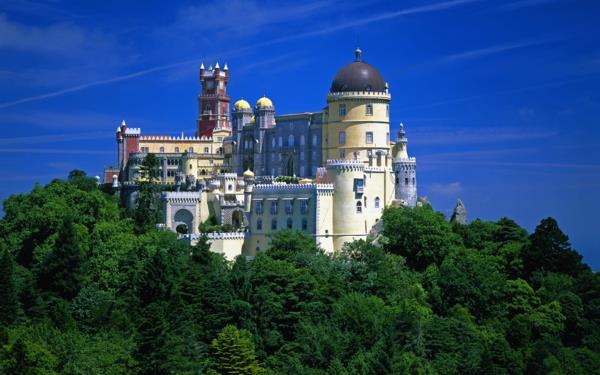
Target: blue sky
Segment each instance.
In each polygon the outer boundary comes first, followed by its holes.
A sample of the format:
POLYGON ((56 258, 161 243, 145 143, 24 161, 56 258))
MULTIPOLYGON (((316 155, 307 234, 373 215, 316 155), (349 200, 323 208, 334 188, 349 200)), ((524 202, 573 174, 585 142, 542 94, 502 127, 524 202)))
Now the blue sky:
POLYGON ((420 195, 427 196, 436 209, 449 215, 458 197, 464 201, 471 219, 495 220, 507 215, 531 231, 543 217, 554 216, 575 246, 595 269, 600 269, 600 115, 600 1, 542 0, 361 1, 357 2, 322 0, 299 2, 272 1, 141 2, 21 1, 4 0, 0 5, 0 161, 0 200, 14 193, 30 191, 36 181, 45 183, 78 167, 95 176, 117 159, 113 131, 122 119, 147 133, 194 134, 199 63, 228 62, 231 78, 228 91, 234 99, 242 97, 252 101, 265 94, 273 100, 278 114, 321 110, 331 81, 338 68, 353 60, 353 50, 359 43, 365 60, 380 69, 392 92, 391 117, 393 134, 402 120, 408 133, 410 153, 418 158, 420 195))

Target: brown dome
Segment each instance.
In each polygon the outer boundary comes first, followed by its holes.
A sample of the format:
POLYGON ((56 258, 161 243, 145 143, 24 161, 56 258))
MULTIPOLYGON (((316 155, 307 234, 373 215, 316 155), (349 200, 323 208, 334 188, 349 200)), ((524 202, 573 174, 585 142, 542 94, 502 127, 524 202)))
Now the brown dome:
POLYGON ((357 60, 341 68, 337 73, 331 85, 330 92, 372 91, 375 92, 383 92, 386 90, 385 83, 379 71, 371 65, 366 63, 361 60, 361 52, 359 48, 355 52, 357 60))

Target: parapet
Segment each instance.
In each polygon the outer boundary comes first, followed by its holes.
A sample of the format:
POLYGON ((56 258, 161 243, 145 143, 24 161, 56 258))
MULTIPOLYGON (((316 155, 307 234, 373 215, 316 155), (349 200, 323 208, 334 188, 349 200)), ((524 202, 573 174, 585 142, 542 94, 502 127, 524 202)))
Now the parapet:
POLYGON ((201 192, 163 192, 161 195, 161 199, 168 202, 173 203, 197 203, 201 201, 201 192))
POLYGON ((327 160, 327 169, 333 169, 350 171, 353 170, 364 170, 365 166, 363 161, 358 160, 331 159, 333 160, 327 160))

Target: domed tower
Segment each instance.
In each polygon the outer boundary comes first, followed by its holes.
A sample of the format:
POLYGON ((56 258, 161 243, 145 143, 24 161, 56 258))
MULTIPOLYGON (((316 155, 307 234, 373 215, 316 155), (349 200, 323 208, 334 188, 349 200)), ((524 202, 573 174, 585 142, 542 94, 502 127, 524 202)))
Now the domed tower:
POLYGON ((264 96, 257 100, 254 111, 255 115, 255 123, 253 131, 254 137, 254 173, 259 176, 263 176, 268 174, 266 170, 266 159, 267 155, 264 151, 266 130, 275 127, 275 109, 271 100, 264 96))
POLYGON ((416 163, 416 157, 408 157, 407 146, 408 140, 404 129, 404 125, 401 123, 393 153, 393 161, 392 165, 395 176, 395 198, 396 202, 402 205, 407 205, 413 208, 416 204, 417 198, 416 163))
POLYGON ((245 99, 240 99, 234 103, 234 107, 232 113, 233 132, 232 136, 233 142, 233 148, 232 169, 235 173, 240 174, 243 172, 243 128, 251 122, 252 112, 250 104, 245 99))
POLYGON ((372 165, 376 163, 380 166, 388 161, 384 156, 389 149, 389 110, 390 96, 387 84, 377 69, 363 61, 361 51, 358 47, 355 51, 355 61, 341 68, 337 73, 332 83, 327 99, 327 106, 324 117, 325 123, 323 127, 323 163, 330 159, 348 159, 361 160, 372 165))

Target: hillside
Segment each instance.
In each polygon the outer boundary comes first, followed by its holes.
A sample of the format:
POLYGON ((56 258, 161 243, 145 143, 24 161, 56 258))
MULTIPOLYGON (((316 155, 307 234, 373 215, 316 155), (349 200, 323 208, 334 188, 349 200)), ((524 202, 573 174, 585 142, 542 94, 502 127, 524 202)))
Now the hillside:
POLYGON ((75 170, 66 180, 56 180, 44 187, 37 186, 28 194, 13 195, 4 202, 4 216, 0 221, 0 372, 10 374, 380 374, 600 374, 600 275, 589 270, 552 217, 543 219, 531 235, 508 217, 495 222, 474 221, 467 225, 451 224, 429 206, 414 208, 387 208, 378 247, 362 240, 349 244, 338 254, 327 255, 317 248, 312 238, 298 232, 282 231, 273 239, 272 248, 250 261, 239 258, 232 264, 219 255, 209 252, 205 240, 192 247, 176 239, 175 233, 153 230, 152 218, 157 216, 150 201, 133 213, 120 210, 114 196, 98 190, 94 180, 75 170))

